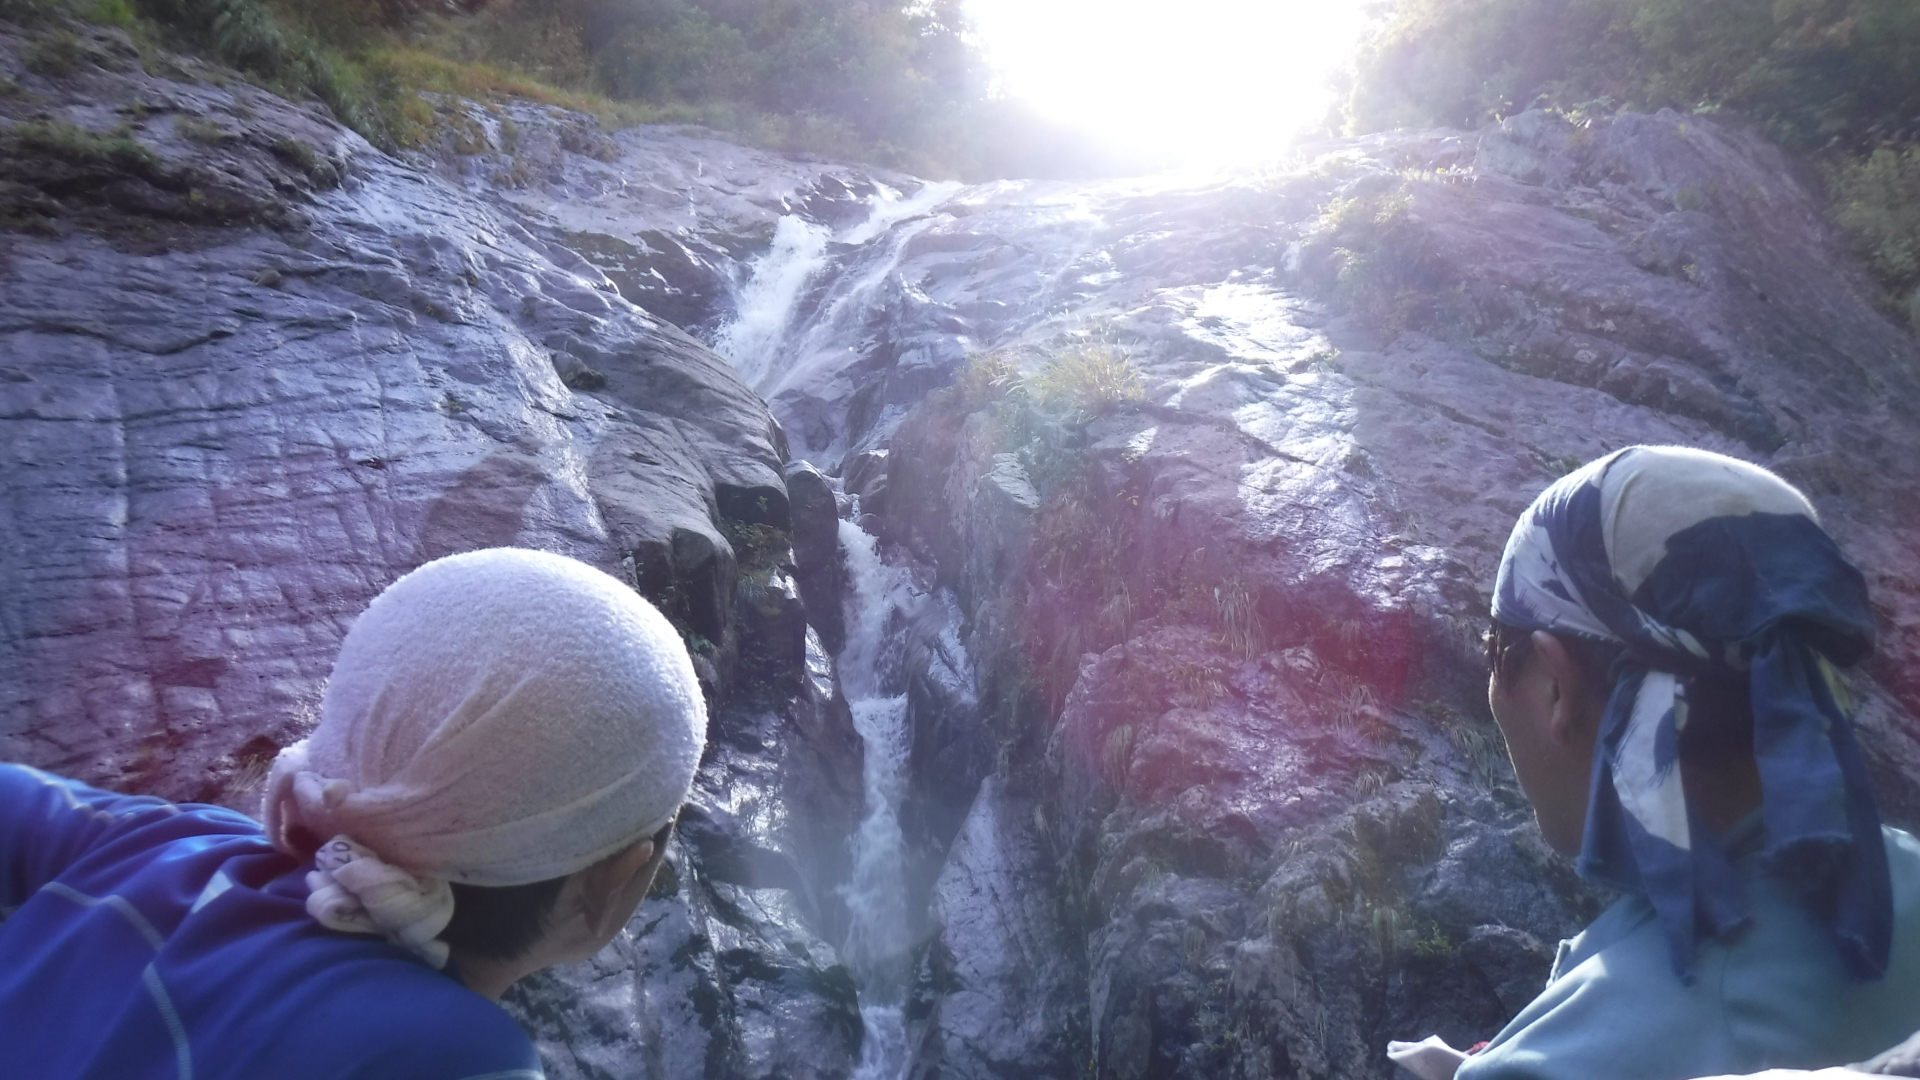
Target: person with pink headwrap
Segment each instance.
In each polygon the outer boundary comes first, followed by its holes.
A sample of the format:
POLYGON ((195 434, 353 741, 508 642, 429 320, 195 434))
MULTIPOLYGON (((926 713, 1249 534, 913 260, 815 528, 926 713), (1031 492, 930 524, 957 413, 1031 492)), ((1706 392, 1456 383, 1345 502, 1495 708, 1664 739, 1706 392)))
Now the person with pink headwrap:
POLYGON ((538 552, 499 548, 439 559, 401 578, 375 599, 344 639, 312 734, 280 753, 269 776, 261 824, 230 810, 113 794, 19 765, 0 766, 0 1076, 46 1078, 384 1077, 537 1080, 541 1068, 527 1036, 491 1001, 531 971, 592 956, 621 930, 649 889, 705 744, 706 710, 688 655, 673 626, 628 586, 577 561, 538 552))

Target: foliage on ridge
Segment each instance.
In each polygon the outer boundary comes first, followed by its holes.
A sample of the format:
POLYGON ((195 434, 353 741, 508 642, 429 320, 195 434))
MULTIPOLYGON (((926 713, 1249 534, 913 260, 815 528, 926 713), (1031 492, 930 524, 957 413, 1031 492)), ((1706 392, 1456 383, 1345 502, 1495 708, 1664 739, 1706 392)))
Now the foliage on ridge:
POLYGON ((122 26, 142 44, 196 49, 287 97, 323 101, 340 120, 388 150, 428 141, 438 120, 419 92, 526 98, 595 114, 608 126, 660 121, 704 124, 774 149, 812 151, 904 168, 929 176, 1062 175, 1099 167, 1090 149, 1013 102, 992 98, 976 47, 963 33, 957 0, 630 0, 241 0, 0 0, 0 20, 24 23, 69 16, 122 26))
POLYGON ((1908 0, 1402 0, 1358 57, 1352 87, 1337 122, 1350 134, 1413 126, 1474 127, 1533 107, 1553 108, 1577 116, 1609 113, 1617 109, 1722 112, 1744 117, 1786 146, 1815 155, 1830 181, 1836 216, 1902 313, 1920 327, 1920 157, 1920 7, 1908 0))
POLYGON ((1907 0, 1405 0, 1393 21, 1362 52, 1344 123, 1353 133, 1402 126, 1473 126, 1535 106, 1702 110, 1729 109, 1759 121, 1776 140, 1807 149, 1840 142, 1856 150, 1920 135, 1920 7, 1907 0))

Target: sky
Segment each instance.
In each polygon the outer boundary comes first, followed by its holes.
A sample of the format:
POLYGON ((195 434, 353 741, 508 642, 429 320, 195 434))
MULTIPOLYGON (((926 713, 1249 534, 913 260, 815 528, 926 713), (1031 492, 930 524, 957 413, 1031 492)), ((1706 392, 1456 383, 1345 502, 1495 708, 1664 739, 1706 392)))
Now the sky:
POLYGON ((1323 120, 1331 102, 1327 77, 1348 59, 1362 23, 1359 0, 966 0, 967 11, 994 70, 999 93, 1028 100, 1042 114, 1081 130, 1118 152, 1153 157, 1170 164, 1240 164, 1272 157, 1301 129, 1323 120))

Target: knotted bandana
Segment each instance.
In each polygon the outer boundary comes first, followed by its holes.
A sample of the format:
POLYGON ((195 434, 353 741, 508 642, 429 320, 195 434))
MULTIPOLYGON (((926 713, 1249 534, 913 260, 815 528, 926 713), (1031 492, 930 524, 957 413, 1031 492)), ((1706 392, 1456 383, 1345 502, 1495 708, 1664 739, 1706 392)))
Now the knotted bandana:
POLYGON ((1743 678, 1751 689, 1754 751, 1764 790, 1765 866, 1798 892, 1829 932, 1849 969, 1863 980, 1883 976, 1891 947, 1891 889, 1877 810, 1850 720, 1850 703, 1836 668, 1857 663, 1872 649, 1873 631, 1864 578, 1842 555, 1801 493, 1765 469, 1709 452, 1671 447, 1631 447, 1587 465, 1550 486, 1518 520, 1505 549, 1495 588, 1493 618, 1522 630, 1544 630, 1622 644, 1625 649, 1599 732, 1578 872, 1591 879, 1645 893, 1665 928, 1676 973, 1690 982, 1696 934, 1723 935, 1744 924, 1747 904, 1728 855, 1690 809, 1679 768, 1678 737, 1686 727, 1688 686, 1697 677, 1743 678))
POLYGON ((454 909, 449 881, 498 888, 570 875, 663 827, 686 798, 704 746, 706 711, 689 655, 673 626, 629 586, 577 560, 525 550, 494 549, 436 559, 389 586, 354 623, 336 659, 314 732, 276 757, 263 803, 268 836, 289 852, 295 827, 314 838, 329 838, 313 871, 310 913, 329 928, 378 933, 440 965, 446 948, 436 940, 454 909))
POLYGON ((436 939, 452 919, 455 903, 450 884, 439 879, 418 877, 384 862, 366 848, 342 834, 322 845, 315 855, 316 869, 305 876, 310 892, 306 907, 310 916, 328 928, 351 933, 378 934, 421 957, 437 969, 445 966, 450 947, 436 939))

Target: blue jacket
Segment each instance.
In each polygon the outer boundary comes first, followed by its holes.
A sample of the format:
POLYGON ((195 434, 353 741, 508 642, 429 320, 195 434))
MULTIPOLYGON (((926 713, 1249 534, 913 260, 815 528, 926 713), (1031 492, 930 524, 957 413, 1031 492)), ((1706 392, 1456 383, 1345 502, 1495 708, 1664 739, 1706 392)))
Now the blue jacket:
MULTIPOLYGON (((1809 1069, 1863 1061, 1920 1031, 1920 843, 1903 831, 1884 829, 1892 882, 1895 920, 1892 954, 1885 979, 1866 983, 1850 976, 1828 934, 1751 853, 1736 859, 1752 918, 1744 934, 1729 942, 1704 940, 1696 950, 1695 983, 1686 986, 1674 974, 1667 940, 1647 898, 1636 894, 1619 900, 1576 938, 1563 942, 1547 987, 1483 1051, 1462 1063, 1454 1080, 1664 1080, 1749 1073, 1772 1068, 1809 1069)), ((1758 848, 1761 828, 1757 812, 1728 836, 1729 849, 1758 848)))
POLYGON ((272 848, 253 819, 223 808, 117 795, 21 766, 0 764, 0 1064, 0 1077, 57 1080, 541 1080, 538 1058, 526 1036, 505 1012, 455 979, 382 940, 327 931, 305 914, 307 866, 272 848))

